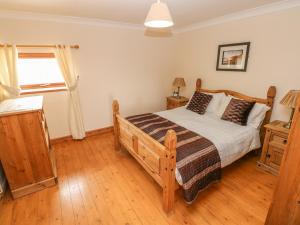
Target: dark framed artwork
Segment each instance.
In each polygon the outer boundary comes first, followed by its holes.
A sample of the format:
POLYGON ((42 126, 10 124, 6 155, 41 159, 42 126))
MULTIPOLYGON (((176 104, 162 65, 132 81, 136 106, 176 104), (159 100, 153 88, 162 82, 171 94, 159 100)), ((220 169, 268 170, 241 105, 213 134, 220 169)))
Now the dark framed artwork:
POLYGON ((219 45, 218 50, 218 55, 216 69, 218 71, 239 71, 246 72, 250 48, 250 42, 245 42, 241 43, 237 43, 231 44, 219 45))

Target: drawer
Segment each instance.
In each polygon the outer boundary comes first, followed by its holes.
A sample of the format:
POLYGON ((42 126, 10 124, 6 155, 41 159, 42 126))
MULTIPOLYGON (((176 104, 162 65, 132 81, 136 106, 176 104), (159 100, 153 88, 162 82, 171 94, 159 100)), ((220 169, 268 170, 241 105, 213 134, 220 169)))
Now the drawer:
POLYGON ((168 101, 167 104, 167 109, 171 109, 179 107, 184 106, 188 103, 186 102, 178 102, 168 101))
POLYGON ((160 170, 160 157, 156 154, 150 149, 145 145, 143 143, 139 142, 138 145, 138 154, 139 156, 155 173, 159 174, 160 170))
POLYGON ((184 106, 189 102, 180 102, 178 105, 178 107, 184 106))
POLYGON ((167 101, 167 109, 171 109, 175 108, 179 106, 178 103, 168 100, 167 101))
POLYGON ((281 146, 285 146, 284 147, 287 145, 288 137, 286 136, 275 133, 272 133, 270 141, 271 142, 275 144, 277 144, 281 146))

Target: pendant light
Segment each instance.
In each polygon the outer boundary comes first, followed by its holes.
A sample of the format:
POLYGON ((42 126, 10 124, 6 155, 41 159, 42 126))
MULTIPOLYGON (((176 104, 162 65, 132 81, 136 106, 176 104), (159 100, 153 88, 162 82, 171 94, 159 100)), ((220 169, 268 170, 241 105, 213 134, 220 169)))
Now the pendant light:
POLYGON ((164 3, 159 0, 155 3, 153 3, 149 11, 144 24, 146 27, 155 28, 165 28, 170 27, 174 25, 170 12, 166 3, 164 3))

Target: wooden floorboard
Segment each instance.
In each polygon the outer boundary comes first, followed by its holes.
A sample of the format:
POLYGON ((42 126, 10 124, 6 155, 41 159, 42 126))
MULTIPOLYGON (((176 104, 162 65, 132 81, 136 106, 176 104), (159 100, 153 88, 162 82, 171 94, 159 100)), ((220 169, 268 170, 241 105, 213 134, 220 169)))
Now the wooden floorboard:
POLYGON ((113 148, 113 134, 105 134, 91 137, 81 141, 67 141, 53 145, 56 155, 58 175, 58 185, 18 199, 13 201, 8 192, 0 202, 0 225, 100 225, 137 224, 172 225, 187 224, 194 225, 199 224, 222 225, 264 224, 274 187, 277 178, 270 174, 257 170, 255 164, 258 157, 251 155, 247 156, 224 169, 222 181, 213 185, 199 195, 197 200, 191 205, 187 205, 183 200, 180 190, 176 193, 175 211, 167 216, 162 209, 162 190, 135 160, 125 151, 115 152, 113 148))

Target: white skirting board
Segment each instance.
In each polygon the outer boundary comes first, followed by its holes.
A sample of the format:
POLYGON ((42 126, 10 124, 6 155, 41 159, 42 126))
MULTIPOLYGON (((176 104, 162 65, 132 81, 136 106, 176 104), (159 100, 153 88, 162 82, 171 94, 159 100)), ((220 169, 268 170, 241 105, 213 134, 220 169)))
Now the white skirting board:
POLYGON ((3 170, 1 164, 0 162, 0 200, 4 194, 6 187, 6 181, 3 170))

